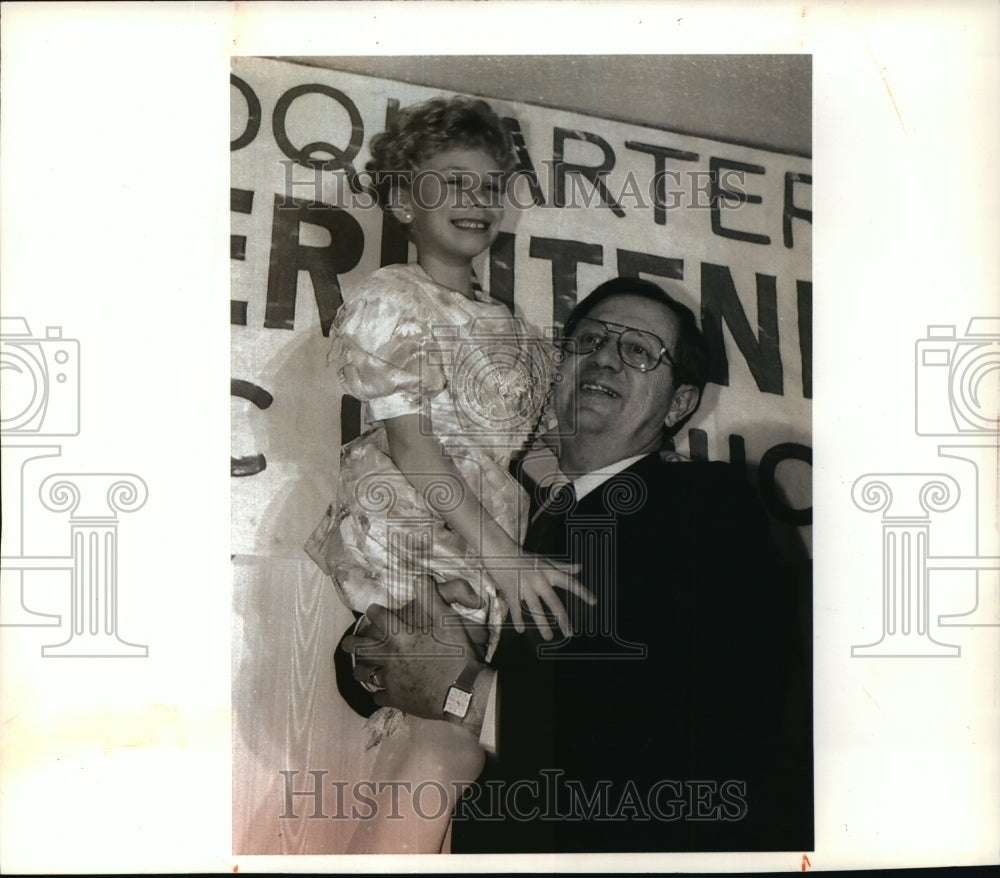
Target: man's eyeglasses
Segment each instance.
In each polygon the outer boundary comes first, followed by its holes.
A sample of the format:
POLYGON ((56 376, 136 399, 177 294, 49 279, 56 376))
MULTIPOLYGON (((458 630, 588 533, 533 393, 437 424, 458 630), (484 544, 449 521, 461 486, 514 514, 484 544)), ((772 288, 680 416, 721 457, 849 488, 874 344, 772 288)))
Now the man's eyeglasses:
POLYGON ((625 365, 646 373, 656 368, 661 361, 666 361, 673 367, 675 363, 661 339, 653 333, 618 324, 587 318, 580 318, 573 327, 570 334, 560 339, 560 347, 564 352, 576 355, 585 355, 597 351, 606 344, 611 333, 616 334, 618 355, 625 365))

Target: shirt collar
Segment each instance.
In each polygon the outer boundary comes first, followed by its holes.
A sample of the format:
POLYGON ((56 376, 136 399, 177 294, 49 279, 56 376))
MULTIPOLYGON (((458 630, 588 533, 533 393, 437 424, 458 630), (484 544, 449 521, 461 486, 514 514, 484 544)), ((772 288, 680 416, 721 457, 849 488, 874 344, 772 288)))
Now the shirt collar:
POLYGON ((576 495, 578 501, 601 485, 612 477, 646 456, 645 454, 639 454, 609 465, 595 471, 581 475, 572 481, 576 495))

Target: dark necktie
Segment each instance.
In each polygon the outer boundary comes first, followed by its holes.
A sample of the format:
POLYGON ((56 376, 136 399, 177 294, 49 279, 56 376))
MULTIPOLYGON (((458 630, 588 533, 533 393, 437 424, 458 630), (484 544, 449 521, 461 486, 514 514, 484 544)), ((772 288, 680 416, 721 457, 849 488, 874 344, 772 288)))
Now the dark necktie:
POLYGON ((564 483, 539 492, 544 497, 541 507, 529 523, 525 539, 524 547, 527 551, 550 556, 561 556, 566 554, 566 532, 567 516, 576 504, 576 495, 573 483, 564 483))

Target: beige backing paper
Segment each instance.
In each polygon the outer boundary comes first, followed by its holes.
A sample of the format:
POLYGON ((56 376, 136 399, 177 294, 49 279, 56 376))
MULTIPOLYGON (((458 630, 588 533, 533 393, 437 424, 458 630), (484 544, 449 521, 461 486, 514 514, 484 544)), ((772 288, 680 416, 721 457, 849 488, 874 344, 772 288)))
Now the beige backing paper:
MULTIPOLYGON (((997 213, 1000 82, 1000 11, 992 3, 598 4, 594 3, 3 4, 0 155, 0 305, 4 317, 22 316, 50 351, 49 325, 80 342, 79 429, 71 434, 4 445, 3 476, 24 482, 20 507, 4 505, 4 584, 0 592, 0 716, 0 867, 6 872, 243 871, 788 870, 996 863, 1000 846, 1000 686, 1000 590, 989 558, 997 555, 996 431, 948 415, 969 401, 928 377, 940 349, 983 356, 971 394, 996 392, 997 341, 970 319, 998 317, 997 213), (816 850, 782 854, 445 858, 234 857, 231 852, 230 565, 229 422, 229 76, 231 56, 476 54, 811 53, 814 73, 814 459, 816 850), (58 559, 70 553, 65 521, 43 504, 44 472, 104 477, 86 488, 106 504, 86 521, 117 533, 118 636, 137 651, 130 658, 59 658, 41 653, 51 634, 22 620, 19 589, 8 578, 9 557, 58 559), (931 613, 951 614, 922 655, 863 654, 886 631, 882 595, 884 522, 893 512, 926 520, 933 557, 931 613), (871 482, 916 492, 913 509, 892 506, 871 482), (954 336, 929 333, 928 327, 954 326, 954 336)), ((65 601, 56 575, 36 612, 56 614, 65 601)))

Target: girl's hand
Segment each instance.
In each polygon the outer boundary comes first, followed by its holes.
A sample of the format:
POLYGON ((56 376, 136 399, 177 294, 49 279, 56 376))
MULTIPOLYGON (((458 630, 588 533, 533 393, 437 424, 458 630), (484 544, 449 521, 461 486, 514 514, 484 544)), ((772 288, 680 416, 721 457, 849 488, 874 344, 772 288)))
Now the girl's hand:
POLYGON ((509 570, 491 572, 496 583, 508 602, 511 618, 518 633, 524 633, 525 627, 521 607, 522 602, 545 640, 552 640, 552 633, 547 614, 554 616, 564 637, 573 636, 568 615, 562 602, 556 594, 554 588, 561 588, 592 605, 596 602, 596 598, 573 576, 580 571, 580 564, 564 564, 550 561, 543 556, 523 556, 534 559, 534 569, 513 571, 509 570))

